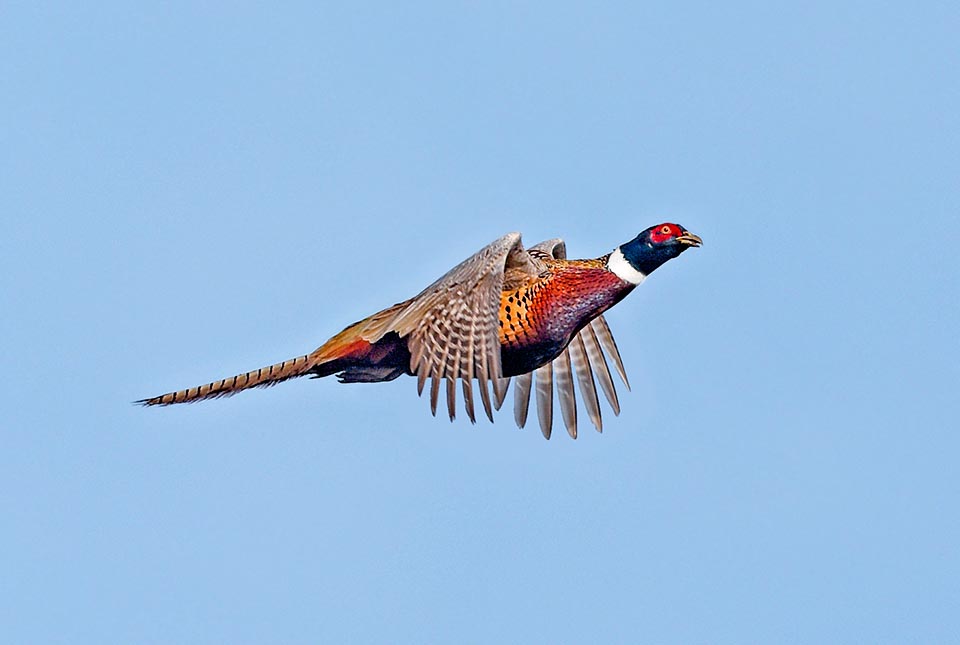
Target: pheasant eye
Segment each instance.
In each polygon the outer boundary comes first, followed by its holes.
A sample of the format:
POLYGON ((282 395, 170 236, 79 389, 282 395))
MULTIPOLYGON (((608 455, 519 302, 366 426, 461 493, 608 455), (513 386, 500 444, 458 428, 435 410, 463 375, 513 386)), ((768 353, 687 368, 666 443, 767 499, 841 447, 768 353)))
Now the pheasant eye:
POLYGON ((667 235, 671 234, 671 230, 670 227, 665 225, 661 229, 661 233, 665 235, 667 235))

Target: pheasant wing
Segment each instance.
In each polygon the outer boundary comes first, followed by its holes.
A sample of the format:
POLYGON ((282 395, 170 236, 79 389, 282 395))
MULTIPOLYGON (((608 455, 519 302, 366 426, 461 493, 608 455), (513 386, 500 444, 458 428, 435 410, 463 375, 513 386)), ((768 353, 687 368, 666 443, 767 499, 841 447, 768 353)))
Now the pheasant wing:
MULTIPOLYGON (((535 276, 543 269, 542 263, 524 250, 519 233, 511 233, 496 240, 451 270, 415 297, 401 305, 393 316, 387 317, 369 331, 370 336, 380 336, 391 330, 408 339, 408 346, 411 356, 411 369, 418 377, 418 388, 422 392, 427 380, 431 380, 431 408, 435 415, 441 380, 463 380, 468 415, 474 420, 471 380, 477 379, 485 414, 492 420, 492 407, 488 386, 493 388, 495 402, 502 402, 508 381, 501 376, 498 315, 505 271, 520 272, 535 276)), ((455 390, 449 383, 446 391, 449 414, 454 416, 455 390)))

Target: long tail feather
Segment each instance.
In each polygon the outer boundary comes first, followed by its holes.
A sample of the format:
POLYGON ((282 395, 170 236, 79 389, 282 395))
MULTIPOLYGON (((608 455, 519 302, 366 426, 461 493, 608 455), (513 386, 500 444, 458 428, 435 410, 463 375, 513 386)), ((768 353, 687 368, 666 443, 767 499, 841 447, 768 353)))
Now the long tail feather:
POLYGON ((286 380, 307 374, 315 365, 309 354, 296 358, 287 360, 280 363, 203 385, 140 400, 136 402, 145 406, 166 405, 185 403, 228 396, 249 388, 271 386, 286 380))

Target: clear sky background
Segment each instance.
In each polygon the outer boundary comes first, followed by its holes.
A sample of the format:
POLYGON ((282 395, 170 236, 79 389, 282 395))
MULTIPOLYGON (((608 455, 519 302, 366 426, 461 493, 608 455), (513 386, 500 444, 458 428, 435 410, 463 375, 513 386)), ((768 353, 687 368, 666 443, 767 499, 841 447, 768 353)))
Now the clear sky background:
POLYGON ((3 360, 0 447, 0 627, 8 643, 626 642, 677 643, 960 641, 960 404, 960 262, 960 11, 956 2, 661 3, 292 4, 63 2, 0 6, 0 332, 3 360), (559 432, 545 442, 534 425, 518 431, 508 410, 493 424, 433 418, 410 378, 374 386, 303 380, 189 407, 141 409, 131 400, 213 380, 308 352, 349 323, 411 295, 490 240, 519 229, 527 244, 561 235, 573 257, 596 257, 662 220, 678 222, 703 237, 706 245, 665 266, 609 315, 634 386, 600 436, 585 426, 576 442, 559 432))

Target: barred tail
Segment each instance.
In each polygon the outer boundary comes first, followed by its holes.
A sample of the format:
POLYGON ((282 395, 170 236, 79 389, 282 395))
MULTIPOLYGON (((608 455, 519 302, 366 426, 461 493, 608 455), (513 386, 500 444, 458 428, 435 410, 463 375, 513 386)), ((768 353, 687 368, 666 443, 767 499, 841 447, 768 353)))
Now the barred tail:
POLYGON ((286 380, 307 374, 316 364, 309 354, 296 358, 290 359, 274 365, 203 385, 165 394, 155 397, 141 400, 136 402, 145 406, 179 404, 227 396, 249 388, 270 386, 286 380))

